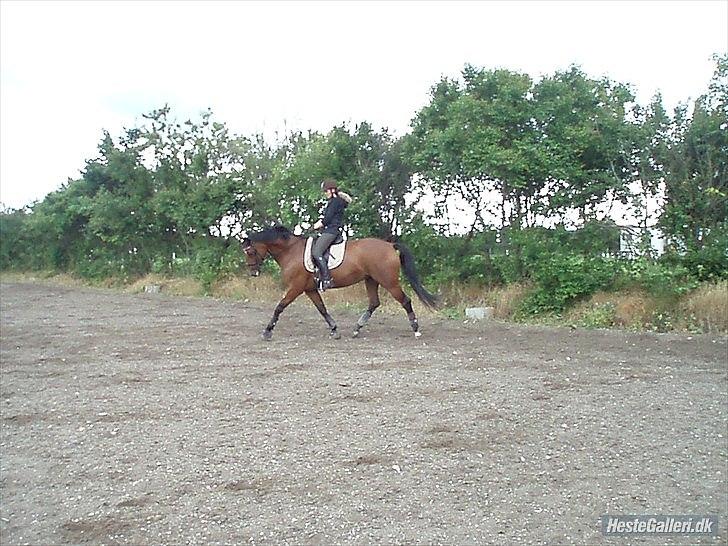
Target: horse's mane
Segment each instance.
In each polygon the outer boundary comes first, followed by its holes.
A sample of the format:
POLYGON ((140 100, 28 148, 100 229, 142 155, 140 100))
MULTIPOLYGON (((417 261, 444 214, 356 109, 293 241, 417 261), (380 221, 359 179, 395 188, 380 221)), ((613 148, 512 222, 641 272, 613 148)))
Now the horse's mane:
POLYGON ((278 225, 250 235, 249 240, 253 242, 273 242, 280 239, 286 240, 293 236, 294 236, 293 232, 285 226, 278 225))

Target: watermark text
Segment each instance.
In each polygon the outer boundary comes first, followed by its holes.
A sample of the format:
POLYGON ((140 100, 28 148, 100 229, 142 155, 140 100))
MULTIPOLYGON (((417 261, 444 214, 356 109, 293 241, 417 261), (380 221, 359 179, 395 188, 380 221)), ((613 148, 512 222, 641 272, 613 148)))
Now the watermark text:
POLYGON ((601 517, 601 533, 606 536, 633 534, 656 535, 712 535, 717 534, 718 520, 717 516, 711 515, 605 515, 601 517))

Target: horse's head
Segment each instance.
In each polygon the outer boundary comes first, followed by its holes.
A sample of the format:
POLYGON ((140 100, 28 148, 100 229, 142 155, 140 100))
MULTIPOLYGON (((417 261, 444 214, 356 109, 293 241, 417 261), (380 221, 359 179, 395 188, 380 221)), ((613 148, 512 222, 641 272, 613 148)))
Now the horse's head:
POLYGON ((248 266, 250 275, 256 277, 260 275, 260 269, 261 265, 269 253, 269 250, 266 244, 262 242, 253 242, 250 238, 245 238, 242 243, 244 251, 246 255, 246 265, 248 266))
POLYGON ((242 243, 244 252, 246 253, 246 264, 248 265, 251 277, 260 275, 260 268, 262 263, 269 254, 275 258, 281 250, 282 246, 293 237, 293 233, 287 228, 282 226, 275 226, 253 234, 245 238, 242 243))

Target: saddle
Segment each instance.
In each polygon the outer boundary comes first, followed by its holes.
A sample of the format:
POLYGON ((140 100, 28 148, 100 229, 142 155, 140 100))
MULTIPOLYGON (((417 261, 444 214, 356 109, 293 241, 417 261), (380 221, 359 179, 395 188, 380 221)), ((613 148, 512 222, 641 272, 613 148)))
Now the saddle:
MULTIPOLYGON (((329 269, 332 270, 341 265, 344 259, 346 243, 347 239, 342 236, 344 235, 340 235, 323 255, 323 256, 327 261, 329 269)), ((307 271, 311 273, 315 272, 316 268, 312 258, 312 248, 314 240, 314 237, 309 237, 306 242, 304 253, 304 265, 307 271)))

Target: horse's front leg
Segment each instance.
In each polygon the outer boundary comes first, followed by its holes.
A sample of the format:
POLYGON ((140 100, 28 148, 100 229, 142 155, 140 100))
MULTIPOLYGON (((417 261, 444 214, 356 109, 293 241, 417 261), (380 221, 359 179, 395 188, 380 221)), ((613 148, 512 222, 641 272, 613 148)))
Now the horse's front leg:
POLYGON ((341 336, 337 330, 337 326, 334 320, 328 312, 322 299, 320 293, 316 290, 309 290, 305 293, 311 300, 328 325, 331 331, 331 337, 338 340, 341 336))
POLYGON ((287 306, 299 296, 303 292, 299 289, 289 289, 277 305, 274 310, 273 316, 262 334, 263 339, 269 341, 272 337, 272 333, 280 315, 287 306))

